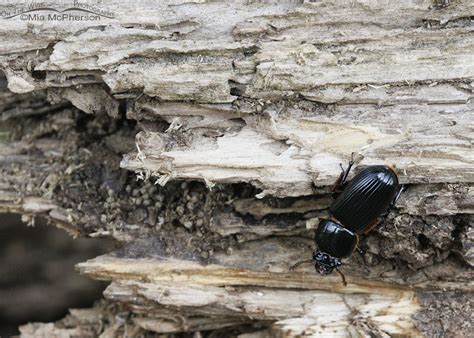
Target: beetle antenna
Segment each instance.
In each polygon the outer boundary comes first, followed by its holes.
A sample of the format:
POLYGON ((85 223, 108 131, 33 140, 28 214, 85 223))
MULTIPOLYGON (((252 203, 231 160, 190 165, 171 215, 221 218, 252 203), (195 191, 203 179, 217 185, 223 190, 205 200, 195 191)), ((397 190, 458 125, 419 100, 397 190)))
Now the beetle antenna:
POLYGON ((296 263, 292 265, 289 269, 291 271, 292 271, 297 267, 303 264, 308 263, 313 263, 314 260, 313 259, 309 259, 307 260, 303 260, 296 263))
POLYGON ((335 269, 340 276, 341 276, 342 282, 345 288, 347 285, 347 281, 346 283, 345 275, 336 267, 335 269))

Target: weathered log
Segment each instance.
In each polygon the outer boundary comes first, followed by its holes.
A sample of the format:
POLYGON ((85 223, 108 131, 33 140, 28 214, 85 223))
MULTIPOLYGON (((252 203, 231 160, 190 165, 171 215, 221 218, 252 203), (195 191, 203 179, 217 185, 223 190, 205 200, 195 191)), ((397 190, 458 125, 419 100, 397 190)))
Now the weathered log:
POLYGON ((107 300, 88 310, 76 311, 57 324, 30 324, 22 328, 23 335, 60 335, 107 336, 209 331, 220 332, 249 324, 257 337, 333 334, 344 336, 387 335, 467 335, 471 331, 474 191, 473 113, 474 45, 471 22, 474 12, 472 1, 458 1, 446 6, 428 1, 391 3, 297 2, 269 3, 186 1, 145 2, 96 5, 117 12, 115 17, 65 24, 3 19, 0 34, 6 42, 0 45, 0 64, 5 76, 0 85, 2 131, 7 130, 9 142, 0 143, 0 211, 21 213, 27 223, 39 216, 77 236, 114 237, 126 245, 117 252, 78 265, 79 270, 89 276, 112 281, 105 294, 107 300), (396 165, 401 181, 410 187, 384 225, 360 240, 366 255, 354 254, 343 268, 349 283, 344 289, 337 276, 319 277, 308 266, 290 274, 287 268, 296 260, 309 258, 313 249, 312 232, 331 202, 329 189, 352 152, 356 152, 357 169, 380 162, 396 165))

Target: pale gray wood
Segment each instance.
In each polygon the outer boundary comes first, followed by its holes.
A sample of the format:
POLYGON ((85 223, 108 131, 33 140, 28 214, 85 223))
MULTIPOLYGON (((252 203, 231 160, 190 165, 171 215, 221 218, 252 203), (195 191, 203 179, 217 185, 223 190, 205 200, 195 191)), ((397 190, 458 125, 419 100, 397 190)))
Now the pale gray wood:
MULTIPOLYGON (((137 161, 134 154, 123 161, 122 167, 160 177, 160 183, 172 178, 202 179, 211 185, 215 182, 251 182, 269 193, 282 196, 311 194, 313 185, 327 185, 337 176, 338 164, 346 161, 352 150, 364 157, 362 166, 385 161, 400 168, 404 182, 473 182, 472 124, 473 36, 469 27, 452 27, 448 25, 471 16, 473 5, 466 1, 441 11, 428 11, 429 2, 374 5, 370 8, 359 5, 337 6, 307 3, 262 6, 240 2, 224 8, 218 3, 160 3, 140 2, 116 19, 105 19, 108 25, 103 29, 87 29, 92 23, 80 23, 53 27, 66 39, 54 44, 51 54, 42 62, 30 66, 34 71, 47 71, 46 81, 34 80, 28 71, 15 71, 5 67, 9 89, 19 93, 45 88, 75 86, 82 72, 92 82, 105 82, 113 94, 138 90, 161 101, 195 101, 208 104, 227 103, 227 110, 208 111, 192 105, 187 108, 180 103, 162 109, 160 102, 148 103, 148 109, 170 122, 175 121, 180 127, 176 134, 193 134, 184 147, 173 144, 162 134, 143 135, 137 141, 141 151, 137 161), (218 140, 215 136, 199 137, 195 129, 225 129, 235 116, 240 116, 244 122, 218 140), (293 101, 299 95, 311 101, 339 104, 329 110, 297 106, 293 101), (229 83, 236 83, 243 96, 254 101, 242 111, 229 83), (209 112, 215 121, 211 126, 193 126, 192 121, 208 118, 209 112), (134 16, 140 16, 140 26, 129 23, 134 16), (264 102, 270 100, 289 100, 277 105, 264 102), (67 35, 80 28, 84 30, 73 36, 67 35), (431 29, 432 24, 439 24, 444 29, 431 29), (60 82, 54 79, 59 70, 61 74, 60 82), (90 79, 90 74, 97 74, 96 80, 90 79), (75 79, 68 83, 68 73, 75 79), (144 27, 150 20, 152 29, 144 27)), ((112 116, 117 114, 116 102, 105 95, 87 96, 91 87, 73 95, 75 89, 66 89, 59 95, 86 111, 102 105, 112 116)), ((28 42, 33 51, 34 41, 51 41, 50 27, 41 27, 20 46, 9 46, 9 52, 24 51, 28 42)), ((25 26, 25 22, 9 20, 2 30, 6 35, 25 26)), ((140 105, 137 101, 134 116, 140 117, 140 105)), ((6 65, 14 61, 5 58, 6 65)))
MULTIPOLYGON (((132 325, 111 314, 103 338, 123 334, 125 326, 138 335, 141 329, 164 333, 221 328, 255 319, 274 324, 261 334, 288 336, 334 333, 349 336, 376 334, 420 335, 411 316, 422 310, 420 292, 463 290, 468 298, 472 293, 472 230, 474 166, 473 138, 474 38, 471 22, 474 12, 472 0, 457 1, 446 6, 426 0, 389 2, 299 1, 265 3, 242 1, 146 1, 125 4, 117 1, 100 5, 116 11, 118 17, 97 22, 49 23, 1 20, 0 66, 5 75, 0 84, 0 107, 2 120, 22 119, 32 115, 43 116, 47 123, 20 141, 0 145, 0 163, 5 165, 35 163, 48 174, 43 181, 31 179, 26 173, 0 177, 0 211, 22 213, 25 223, 34 224, 35 217, 42 217, 76 235, 109 236, 147 248, 153 234, 142 222, 111 221, 107 212, 85 216, 80 209, 65 208, 54 197, 61 177, 78 169, 72 165, 62 172, 31 154, 34 150, 63 157, 60 140, 38 136, 73 125, 70 116, 60 115, 52 123, 46 116, 66 107, 66 101, 88 114, 120 116, 139 121, 142 131, 135 138, 137 150, 123 156, 120 166, 161 185, 173 180, 201 180, 211 189, 218 183, 248 183, 262 190, 255 198, 238 198, 226 202, 230 209, 215 207, 208 231, 239 243, 231 251, 211 253, 208 264, 172 252, 148 253, 151 257, 135 257, 131 251, 121 257, 101 257, 79 265, 79 269, 90 276, 114 281, 105 294, 110 301, 122 300, 136 317, 132 325), (368 265, 354 257, 345 268, 350 286, 342 288, 336 275, 321 279, 308 266, 291 275, 287 269, 292 262, 310 257, 313 246, 311 235, 331 201, 327 191, 354 151, 359 169, 368 165, 384 163, 396 166, 401 182, 413 185, 400 201, 390 228, 382 228, 367 240, 368 260, 382 256, 384 261, 368 265), (280 206, 270 206, 262 197, 302 197, 280 206), (420 234, 429 240, 432 252, 417 251, 420 234), (401 239, 399 251, 390 252, 382 240, 401 239), (283 228, 288 213, 299 219, 283 228), (459 240, 457 253, 444 248, 459 240), (84 223, 96 227, 92 233, 83 230, 84 223), (447 258, 456 254, 465 266, 447 258), (404 263, 417 272, 400 271, 404 263)), ((92 319, 109 311, 98 307, 76 314, 72 329, 60 329, 49 324, 24 326, 23 335, 85 335, 96 322, 92 319)), ((197 240, 176 231, 177 241, 197 240)))

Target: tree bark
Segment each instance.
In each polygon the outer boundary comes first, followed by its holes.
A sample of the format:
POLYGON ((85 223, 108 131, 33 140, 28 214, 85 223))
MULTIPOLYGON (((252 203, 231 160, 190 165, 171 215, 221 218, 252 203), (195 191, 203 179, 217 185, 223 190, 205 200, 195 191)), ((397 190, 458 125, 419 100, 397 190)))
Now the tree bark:
POLYGON ((0 85, 3 140, 0 144, 0 212, 19 212, 30 225, 40 217, 76 236, 116 238, 122 245, 116 252, 79 264, 78 271, 93 278, 112 281, 104 294, 106 299, 90 309, 76 310, 58 323, 24 325, 22 336, 133 336, 206 331, 209 336, 223 334, 245 337, 338 335, 343 336, 468 336, 472 329, 474 176, 473 126, 474 36, 471 31, 474 6, 471 1, 425 2, 290 2, 278 3, 179 1, 96 4, 116 14, 114 18, 66 23, 2 19, 0 64, 5 76, 0 85), (368 165, 388 163, 395 166, 408 189, 384 224, 360 240, 364 255, 356 253, 342 266, 349 285, 345 288, 337 275, 319 276, 307 265, 289 273, 289 267, 298 260, 310 258, 314 249, 313 230, 326 214, 331 201, 330 188, 352 153, 356 153, 357 171, 368 165))

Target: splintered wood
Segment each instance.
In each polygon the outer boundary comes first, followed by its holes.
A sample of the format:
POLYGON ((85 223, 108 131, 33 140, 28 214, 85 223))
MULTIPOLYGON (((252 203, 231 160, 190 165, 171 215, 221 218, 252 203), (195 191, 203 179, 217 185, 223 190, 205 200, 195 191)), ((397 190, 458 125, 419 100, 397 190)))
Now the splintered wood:
POLYGON ((429 10, 429 3, 403 3, 366 6, 352 4, 347 6, 319 3, 258 5, 238 2, 228 7, 212 2, 161 3, 140 2, 133 6, 121 4, 121 19, 105 19, 109 24, 95 30, 92 22, 77 24, 85 27, 56 27, 54 36, 50 34, 51 27, 43 27, 25 39, 12 39, 12 34, 25 26, 26 22, 8 20, 1 33, 9 36, 8 52, 26 52, 65 37, 51 48, 50 55, 30 60, 29 67, 46 74, 44 80, 34 78, 30 73, 7 67, 5 71, 11 92, 22 93, 49 88, 50 96, 62 98, 89 113, 104 110, 114 117, 119 113, 117 99, 128 98, 127 114, 139 120, 144 117, 167 120, 173 128, 164 133, 151 131, 140 134, 137 140, 138 153, 125 156, 121 167, 156 177, 162 185, 170 179, 196 179, 205 181, 211 188, 214 183, 249 182, 262 189, 262 195, 295 196, 312 194, 314 186, 329 185, 337 176, 339 163, 346 161, 352 151, 361 155, 360 165, 391 163, 399 168, 402 183, 474 182, 472 80, 474 76, 474 39, 470 29, 460 24, 474 14, 474 6, 468 0, 442 10, 429 10), (108 85, 111 96, 102 90, 96 83, 108 85))
MULTIPOLYGON (((213 264, 207 265, 196 262, 159 257, 153 258, 127 259, 110 256, 102 256, 78 265, 80 272, 95 278, 113 281, 104 294, 108 299, 134 305, 134 311, 139 315, 134 320, 138 326, 158 332, 179 332, 191 327, 195 330, 215 329, 238 323, 257 321, 273 322, 270 329, 275 336, 311 336, 328 335, 349 336, 355 334, 361 336, 376 332, 382 334, 411 336, 419 334, 410 318, 419 308, 414 291, 407 287, 361 280, 350 280, 347 287, 343 287, 338 276, 320 277, 313 272, 287 272, 253 271, 241 266, 253 264, 251 257, 256 253, 244 249, 231 257, 218 257, 216 261, 224 265, 213 264), (164 310, 169 318, 162 320, 164 310), (204 320, 195 320, 195 316, 200 317, 204 320), (242 261, 248 257, 250 261, 242 261)), ((271 252, 267 251, 268 257, 284 258, 282 253, 275 249, 271 252)), ((267 261, 259 264, 274 264, 267 261)))

